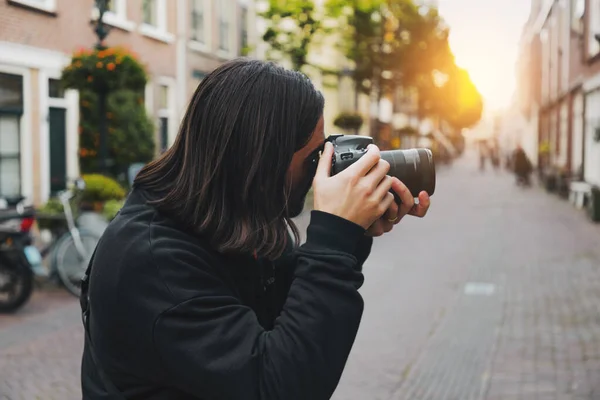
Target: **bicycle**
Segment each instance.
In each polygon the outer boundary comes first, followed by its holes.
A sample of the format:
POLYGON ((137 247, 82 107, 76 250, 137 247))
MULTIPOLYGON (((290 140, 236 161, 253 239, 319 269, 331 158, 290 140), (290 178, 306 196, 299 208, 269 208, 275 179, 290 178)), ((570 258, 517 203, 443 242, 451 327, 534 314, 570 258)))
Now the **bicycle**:
POLYGON ((85 183, 81 178, 75 181, 75 190, 65 190, 58 193, 57 197, 60 201, 63 207, 64 215, 67 225, 67 230, 59 236, 57 240, 52 240, 49 245, 41 250, 42 257, 50 256, 50 274, 56 274, 62 285, 74 296, 79 297, 81 290, 81 280, 84 275, 90 259, 95 248, 100 239, 99 235, 80 228, 77 223, 74 215, 70 200, 76 196, 76 191, 82 192, 85 188, 85 183))

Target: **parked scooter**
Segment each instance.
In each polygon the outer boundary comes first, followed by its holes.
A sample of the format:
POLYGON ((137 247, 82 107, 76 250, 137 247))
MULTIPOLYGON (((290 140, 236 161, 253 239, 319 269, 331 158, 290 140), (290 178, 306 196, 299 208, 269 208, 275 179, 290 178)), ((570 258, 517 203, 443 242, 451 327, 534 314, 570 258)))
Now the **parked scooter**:
POLYGON ((42 258, 37 248, 33 246, 33 239, 30 232, 35 220, 35 210, 31 208, 26 208, 19 204, 14 209, 0 210, 0 312, 4 313, 14 311, 26 303, 30 297, 33 289, 34 270, 41 268, 42 258))

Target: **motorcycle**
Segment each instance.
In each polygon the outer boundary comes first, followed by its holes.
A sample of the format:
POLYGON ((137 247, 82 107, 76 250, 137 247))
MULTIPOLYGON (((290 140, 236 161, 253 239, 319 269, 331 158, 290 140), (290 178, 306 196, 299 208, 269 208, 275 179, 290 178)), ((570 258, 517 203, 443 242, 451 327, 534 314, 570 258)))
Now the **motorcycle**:
POLYGON ((0 313, 13 312, 26 303, 32 294, 33 289, 34 271, 42 268, 42 258, 39 251, 33 245, 33 239, 30 231, 35 221, 35 210, 31 208, 25 208, 19 204, 15 209, 0 210, 0 313))

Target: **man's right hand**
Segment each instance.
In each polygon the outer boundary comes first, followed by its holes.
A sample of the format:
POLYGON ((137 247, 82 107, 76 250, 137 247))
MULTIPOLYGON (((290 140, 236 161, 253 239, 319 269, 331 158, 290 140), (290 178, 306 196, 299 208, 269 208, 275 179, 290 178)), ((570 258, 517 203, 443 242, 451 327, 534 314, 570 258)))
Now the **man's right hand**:
POLYGON ((331 143, 327 142, 319 162, 313 183, 314 197, 314 209, 336 215, 355 223, 367 229, 378 219, 382 216, 394 201, 394 196, 389 192, 392 187, 393 179, 386 175, 390 168, 389 162, 381 159, 379 149, 374 145, 370 145, 366 154, 353 164, 334 176, 330 175, 334 149, 331 143))

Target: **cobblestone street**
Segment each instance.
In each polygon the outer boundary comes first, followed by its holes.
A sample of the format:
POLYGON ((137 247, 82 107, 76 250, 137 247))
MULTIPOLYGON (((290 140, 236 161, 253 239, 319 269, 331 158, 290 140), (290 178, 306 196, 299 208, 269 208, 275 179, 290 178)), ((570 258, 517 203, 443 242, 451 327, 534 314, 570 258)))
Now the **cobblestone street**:
MULTIPOLYGON (((537 188, 519 189, 509 174, 489 170, 480 174, 474 158, 465 158, 438 173, 438 185, 430 213, 425 219, 406 218, 393 233, 377 240, 365 269, 366 279, 362 292, 365 299, 365 313, 357 340, 335 398, 339 400, 517 400, 567 400, 600 399, 600 226, 588 222, 584 213, 576 210, 566 202, 537 188)), ((79 387, 79 369, 82 341, 77 299, 57 289, 37 292, 28 305, 13 316, 0 316, 0 399, 82 399, 79 387)))

